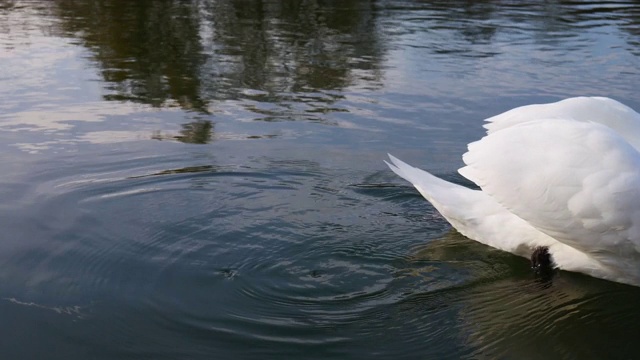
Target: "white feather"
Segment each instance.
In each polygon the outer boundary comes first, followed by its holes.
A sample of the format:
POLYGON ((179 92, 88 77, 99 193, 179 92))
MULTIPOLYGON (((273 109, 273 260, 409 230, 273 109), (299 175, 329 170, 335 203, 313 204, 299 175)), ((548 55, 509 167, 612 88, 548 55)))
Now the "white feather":
POLYGON ((456 229, 469 238, 515 254, 528 257, 536 246, 547 246, 557 266, 565 270, 581 272, 597 277, 640 286, 640 152, 640 114, 612 99, 582 97, 564 100, 553 104, 533 105, 517 108, 487 120, 487 136, 469 145, 469 150, 463 157, 466 166, 458 170, 461 174, 478 185, 482 190, 473 190, 447 182, 421 170, 412 167, 391 156, 390 169, 413 184, 456 229))

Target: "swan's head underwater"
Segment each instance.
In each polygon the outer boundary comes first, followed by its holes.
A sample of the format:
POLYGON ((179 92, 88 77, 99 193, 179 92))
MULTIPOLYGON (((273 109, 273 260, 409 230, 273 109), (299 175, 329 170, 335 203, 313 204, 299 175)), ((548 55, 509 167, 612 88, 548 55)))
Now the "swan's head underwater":
POLYGON ((537 273, 544 273, 552 271, 554 264, 551 255, 548 250, 547 246, 541 246, 535 248, 531 256, 531 266, 533 270, 537 273))

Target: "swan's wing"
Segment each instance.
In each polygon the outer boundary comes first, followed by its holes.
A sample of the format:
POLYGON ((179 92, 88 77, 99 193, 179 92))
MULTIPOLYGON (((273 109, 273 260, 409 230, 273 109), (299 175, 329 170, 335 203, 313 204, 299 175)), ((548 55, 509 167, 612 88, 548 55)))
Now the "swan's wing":
POLYGON ((513 109, 485 120, 487 122, 484 126, 490 134, 509 127, 533 120, 554 118, 561 119, 572 119, 578 121, 599 123, 611 128, 618 133, 637 149, 640 149, 640 115, 629 107, 615 100, 604 97, 575 97, 553 103, 528 105, 513 109))
POLYGON ((640 154, 612 129, 601 124, 559 119, 546 119, 527 122, 497 131, 470 145, 468 151, 463 158, 467 166, 460 169, 460 173, 477 184, 500 204, 539 230, 561 242, 588 254, 606 264, 610 264, 612 257, 628 259, 629 264, 619 264, 614 267, 634 266, 640 257, 640 154))

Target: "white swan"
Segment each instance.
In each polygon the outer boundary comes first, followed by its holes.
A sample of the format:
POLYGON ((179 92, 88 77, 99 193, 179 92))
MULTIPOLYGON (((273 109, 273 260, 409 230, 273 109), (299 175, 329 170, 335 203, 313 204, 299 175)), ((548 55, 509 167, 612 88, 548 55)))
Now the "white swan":
POLYGON ((459 169, 460 174, 477 184, 482 190, 474 190, 445 181, 390 156, 392 164, 386 163, 394 172, 408 181, 463 235, 493 247, 527 257, 537 248, 547 248, 555 266, 561 269, 583 273, 600 278, 640 286, 640 114, 615 100, 602 97, 577 97, 549 104, 537 104, 516 108, 486 120, 487 136, 468 145, 468 152, 463 155, 465 166, 459 169))

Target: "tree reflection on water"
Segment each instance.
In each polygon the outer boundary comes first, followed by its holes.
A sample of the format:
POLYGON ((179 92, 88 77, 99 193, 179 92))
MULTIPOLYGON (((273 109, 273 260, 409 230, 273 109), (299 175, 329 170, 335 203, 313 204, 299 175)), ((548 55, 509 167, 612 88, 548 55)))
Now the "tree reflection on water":
POLYGON ((152 139, 159 140, 175 140, 186 143, 197 144, 204 144, 211 141, 214 128, 213 122, 209 120, 197 120, 195 121, 186 123, 181 125, 182 129, 180 130, 179 135, 165 135, 158 131, 152 135, 152 139))
MULTIPOLYGON (((91 51, 108 85, 107 100, 143 102, 157 107, 178 106, 186 110, 209 114, 212 102, 244 98, 275 103, 281 105, 269 116, 291 118, 292 107, 290 103, 300 101, 298 94, 341 89, 364 79, 374 84, 380 81, 380 61, 384 54, 376 30, 372 3, 357 1, 344 1, 332 6, 322 6, 315 2, 283 1, 217 1, 211 2, 102 0, 96 1, 63 0, 56 3, 63 33, 78 39, 91 51), (365 56, 367 61, 356 61, 365 56)), ((311 107, 328 107, 336 99, 331 96, 316 96, 311 107)), ((318 114, 308 113, 308 117, 318 118, 318 114)))
MULTIPOLYGON (((106 84, 105 99, 143 103, 156 107, 176 107, 209 118, 208 130, 200 122, 184 124, 181 135, 172 136, 176 140, 199 143, 211 141, 213 128, 212 114, 223 112, 218 105, 235 106, 248 114, 251 119, 265 121, 302 120, 332 124, 332 113, 348 111, 342 105, 347 87, 368 91, 382 88, 390 54, 398 49, 425 48, 423 61, 431 63, 433 73, 443 72, 441 62, 459 61, 458 67, 472 71, 475 59, 496 57, 511 49, 510 44, 532 43, 532 53, 543 53, 548 46, 561 47, 566 40, 568 51, 576 52, 587 44, 568 41, 594 21, 610 13, 616 13, 616 25, 629 35, 628 42, 633 49, 638 43, 638 9, 621 3, 620 8, 560 2, 505 3, 498 1, 441 1, 421 2, 401 1, 389 2, 350 0, 339 1, 259 0, 237 1, 233 0, 197 1, 60 0, 46 5, 59 21, 52 29, 88 48, 106 84), (202 129, 208 136, 190 137, 182 133, 202 129)), ((554 67, 567 59, 552 56, 536 59, 554 67)))

